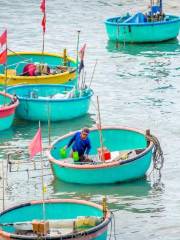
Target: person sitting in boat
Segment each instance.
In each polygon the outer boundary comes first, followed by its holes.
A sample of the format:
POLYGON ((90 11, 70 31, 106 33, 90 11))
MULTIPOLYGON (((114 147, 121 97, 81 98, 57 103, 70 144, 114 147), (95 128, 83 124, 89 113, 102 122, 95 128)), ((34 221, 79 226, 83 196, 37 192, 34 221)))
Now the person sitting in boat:
POLYGON ((70 156, 73 157, 73 153, 76 152, 78 152, 79 161, 88 161, 88 155, 90 151, 91 147, 90 139, 88 138, 89 132, 90 132, 88 128, 84 127, 81 132, 76 132, 70 140, 69 143, 63 148, 65 149, 69 148, 73 143, 72 150, 70 156))

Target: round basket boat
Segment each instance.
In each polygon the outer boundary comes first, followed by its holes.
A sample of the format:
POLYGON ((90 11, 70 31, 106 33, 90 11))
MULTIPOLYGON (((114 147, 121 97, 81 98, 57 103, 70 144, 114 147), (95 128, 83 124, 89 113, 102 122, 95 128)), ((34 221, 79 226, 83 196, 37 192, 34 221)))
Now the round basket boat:
POLYGON ((90 130, 89 138, 92 146, 91 150, 89 154, 90 162, 77 162, 70 158, 61 158, 60 150, 66 145, 75 133, 74 132, 61 137, 53 143, 51 149, 46 153, 52 166, 55 177, 66 182, 85 184, 103 184, 116 183, 135 180, 144 176, 150 166, 154 146, 153 142, 149 141, 145 133, 139 130, 125 127, 102 127, 103 142, 103 146, 107 148, 107 152, 108 160, 101 160, 99 157, 100 142, 99 135, 99 131, 96 127, 90 130))
POLYGON ((3 65, 0 65, 0 84, 2 85, 6 84, 6 85, 29 84, 46 84, 50 83, 51 84, 74 83, 76 75, 76 64, 75 60, 67 56, 64 59, 64 56, 60 54, 48 53, 43 54, 39 52, 18 52, 16 53, 8 54, 7 63, 7 80, 5 83, 5 76, 6 76, 5 72, 3 65), (35 76, 33 70, 35 66, 36 70, 36 74, 35 76), (25 70, 28 66, 30 69, 25 70))
POLYGON ((11 127, 12 124, 14 119, 15 113, 15 111, 18 105, 19 105, 19 101, 17 100, 18 99, 14 100, 13 96, 7 93, 1 92, 0 93, 0 131, 5 130, 11 127))
POLYGON ((109 39, 117 42, 132 43, 156 42, 166 41, 177 37, 179 33, 180 25, 180 16, 168 15, 164 14, 162 8, 162 1, 157 5, 152 5, 150 11, 146 13, 139 12, 134 15, 127 14, 123 16, 117 17, 108 18, 105 22, 106 29, 107 33, 109 39))
POLYGON ((82 240, 92 240, 90 239, 99 240, 105 240, 107 237, 107 231, 108 225, 111 220, 111 214, 109 210, 106 211, 105 216, 104 214, 102 206, 96 204, 91 202, 82 200, 64 199, 53 199, 49 200, 46 200, 44 204, 40 201, 35 201, 28 203, 22 204, 6 210, 0 213, 0 224, 1 228, 0 233, 0 239, 5 240, 14 239, 21 240, 19 239, 27 240, 25 239, 33 240, 44 239, 48 240, 52 239, 61 240, 69 239, 82 240), (45 209, 46 219, 44 221, 43 215, 43 209, 45 209))
POLYGON ((88 111, 90 105, 90 101, 93 94, 92 90, 88 88, 81 89, 79 90, 71 85, 57 84, 58 85, 44 84, 34 85, 27 85, 15 86, 7 88, 7 91, 12 94, 16 94, 20 102, 20 103, 17 109, 17 116, 23 119, 34 121, 48 121, 49 118, 52 121, 58 121, 67 120, 79 117, 85 115, 88 111))

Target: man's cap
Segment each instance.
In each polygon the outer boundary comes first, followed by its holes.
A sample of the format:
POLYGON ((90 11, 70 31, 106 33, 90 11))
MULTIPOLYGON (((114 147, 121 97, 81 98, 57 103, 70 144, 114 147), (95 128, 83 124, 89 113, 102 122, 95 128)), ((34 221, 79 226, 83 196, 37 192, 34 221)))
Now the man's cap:
POLYGON ((90 131, 89 128, 85 127, 82 129, 82 132, 89 134, 90 131))

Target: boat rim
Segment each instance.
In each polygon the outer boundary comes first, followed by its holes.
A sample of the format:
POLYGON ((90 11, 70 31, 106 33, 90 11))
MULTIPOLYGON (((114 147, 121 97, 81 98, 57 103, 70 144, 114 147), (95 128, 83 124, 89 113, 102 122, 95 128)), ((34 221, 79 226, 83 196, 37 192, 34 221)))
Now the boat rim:
POLYGON ((136 23, 125 23, 121 22, 123 23, 112 22, 112 20, 117 19, 122 17, 120 16, 112 17, 105 20, 104 23, 109 25, 120 26, 149 26, 160 25, 169 24, 177 22, 180 22, 180 17, 175 15, 165 15, 171 17, 176 17, 176 19, 168 20, 170 21, 162 21, 152 22, 136 23))
MULTIPOLYGON (((102 162, 102 164, 98 164, 94 165, 86 163, 82 165, 79 165, 71 163, 67 163, 63 161, 55 160, 57 159, 53 158, 50 152, 53 148, 53 144, 54 145, 58 142, 70 136, 72 136, 76 132, 78 131, 75 131, 64 135, 53 142, 50 148, 46 152, 46 154, 51 164, 53 164, 53 163, 60 166, 61 167, 67 168, 82 169, 93 169, 110 168, 129 163, 134 161, 145 155, 154 148, 154 144, 151 140, 149 144, 145 149, 145 150, 138 154, 137 156, 129 158, 128 160, 122 160, 124 161, 119 160, 112 162, 102 162)), ((102 127, 102 130, 112 129, 113 130, 127 130, 139 133, 145 136, 146 136, 144 132, 141 130, 124 126, 110 127, 112 126, 106 126, 102 127)), ((98 129, 94 127, 95 128, 90 128, 90 132, 98 130, 98 129)))
MULTIPOLYGON (((30 98, 22 97, 17 95, 18 99, 21 100, 37 102, 67 102, 79 100, 83 100, 91 97, 94 93, 94 92, 91 88, 87 88, 91 90, 90 91, 86 96, 82 96, 73 98, 65 99, 42 99, 30 98)), ((7 91, 8 90, 19 88, 24 88, 26 85, 28 88, 33 87, 40 87, 40 88, 44 86, 51 86, 55 87, 57 86, 61 88, 66 87, 70 89, 73 89, 74 87, 73 85, 61 84, 30 84, 20 84, 22 85, 18 85, 7 87, 7 91)))
MULTIPOLYGON (((100 205, 86 200, 72 199, 47 199, 49 200, 44 200, 44 203, 72 203, 86 205, 100 210, 103 211, 103 207, 100 205)), ((101 223, 94 227, 91 227, 90 229, 83 231, 83 237, 85 233, 85 235, 92 234, 98 231, 105 229, 111 220, 112 218, 111 210, 107 209, 107 212, 105 217, 101 223)), ((43 202, 43 200, 34 200, 34 201, 23 203, 12 207, 0 212, 0 216, 19 208, 37 204, 42 204, 43 202)), ((0 231, 0 236, 2 234, 13 238, 18 237, 18 239, 24 239, 25 235, 20 235, 14 234, 1 230, 0 231)), ((69 239, 72 235, 72 234, 63 234, 65 235, 61 235, 61 238, 69 239)), ((45 237, 41 239, 59 239, 58 236, 52 237, 54 236, 49 236, 51 237, 45 237)), ((78 233, 74 233, 73 236, 73 237, 77 237, 81 234, 77 232, 78 233)), ((28 239, 30 238, 25 238, 28 239)))
MULTIPOLYGON (((19 104, 19 100, 17 98, 16 102, 12 103, 11 105, 7 106, 0 107, 0 111, 5 111, 16 108, 19 104)), ((13 100, 13 96, 11 94, 0 91, 0 95, 2 95, 11 99, 12 100, 13 100)))
MULTIPOLYGON (((37 78, 41 79, 49 77, 47 78, 53 78, 55 75, 56 77, 66 75, 71 73, 75 73, 77 69, 75 68, 77 67, 72 67, 72 69, 73 70, 69 71, 68 70, 62 73, 54 74, 45 75, 39 76, 21 76, 17 75, 10 77, 15 79, 19 78, 23 79, 24 78, 37 79, 37 78)), ((23 55, 29 55, 27 54, 36 55, 42 55, 42 52, 17 52, 15 53, 8 53, 7 57, 8 56, 23 55)), ((45 52, 44 55, 49 56, 63 58, 63 54, 51 53, 45 52)), ((75 59, 71 58, 73 57, 67 56, 67 59, 71 62, 76 63, 75 59)), ((5 74, 0 73, 0 76, 5 76, 5 74)))

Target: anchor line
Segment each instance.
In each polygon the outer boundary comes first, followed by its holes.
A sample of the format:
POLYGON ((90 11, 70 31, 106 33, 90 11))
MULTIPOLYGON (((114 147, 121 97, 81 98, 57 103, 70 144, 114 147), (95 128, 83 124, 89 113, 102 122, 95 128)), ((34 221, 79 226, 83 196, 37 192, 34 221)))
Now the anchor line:
POLYGON ((164 161, 164 157, 162 149, 159 141, 156 136, 152 135, 148 135, 147 138, 148 140, 153 142, 154 146, 153 153, 153 168, 150 174, 151 176, 151 174, 155 169, 158 173, 158 182, 160 182, 162 174, 161 173, 162 167, 163 169, 164 161))
MULTIPOLYGON (((116 232, 115 224, 116 226, 115 221, 115 217, 113 211, 111 211, 112 218, 111 221, 110 230, 110 234, 108 240, 111 240, 113 236, 113 239, 116 240, 117 240, 116 235, 117 235, 116 232)), ((120 211, 119 209, 118 211, 120 211)))

